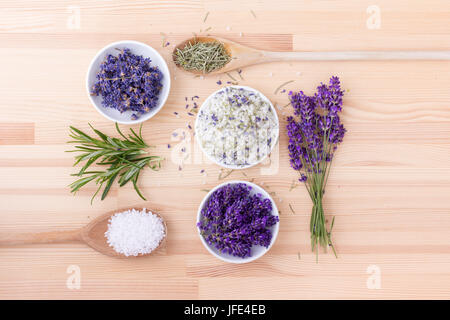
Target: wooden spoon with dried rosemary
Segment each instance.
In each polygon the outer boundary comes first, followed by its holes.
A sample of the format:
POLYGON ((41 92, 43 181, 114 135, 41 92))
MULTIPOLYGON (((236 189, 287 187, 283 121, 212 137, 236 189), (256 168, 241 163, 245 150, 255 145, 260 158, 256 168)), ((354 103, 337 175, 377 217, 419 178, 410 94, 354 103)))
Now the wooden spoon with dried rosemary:
MULTIPOLYGON (((276 52, 260 50, 248 47, 235 42, 217 37, 207 36, 203 37, 193 37, 182 42, 173 50, 173 58, 176 65, 183 70, 196 74, 219 74, 242 68, 251 65, 262 63, 278 61, 336 61, 359 60, 450 60, 450 51, 344 51, 312 52, 303 51, 297 52, 276 52), (205 50, 204 43, 217 43, 221 45, 230 59, 224 64, 224 60, 218 60, 211 64, 205 61, 209 59, 213 60, 205 50), (189 51, 192 47, 199 50, 194 56, 194 61, 183 65, 183 60, 177 60, 179 52, 189 51), (204 44, 195 46, 195 44, 203 43, 204 44)), ((220 58, 224 59, 223 54, 220 58)))

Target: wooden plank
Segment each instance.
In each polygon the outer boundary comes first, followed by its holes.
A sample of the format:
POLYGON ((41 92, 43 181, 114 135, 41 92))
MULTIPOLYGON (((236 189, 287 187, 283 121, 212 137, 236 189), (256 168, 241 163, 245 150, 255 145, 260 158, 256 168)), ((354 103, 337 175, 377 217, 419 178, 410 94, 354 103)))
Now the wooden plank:
POLYGON ((35 140, 35 128, 34 123, 0 123, 0 145, 29 145, 34 144, 35 140))

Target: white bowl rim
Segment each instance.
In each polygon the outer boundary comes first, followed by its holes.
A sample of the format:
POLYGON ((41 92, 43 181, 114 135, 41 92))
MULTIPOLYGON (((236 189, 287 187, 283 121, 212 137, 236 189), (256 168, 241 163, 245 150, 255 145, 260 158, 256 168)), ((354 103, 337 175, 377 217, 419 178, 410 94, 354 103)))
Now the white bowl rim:
POLYGON ((268 192, 263 188, 254 183, 248 181, 240 180, 230 180, 232 181, 227 181, 218 185, 209 191, 207 195, 203 199, 199 206, 197 214, 196 226, 198 234, 202 243, 207 250, 214 256, 223 261, 231 263, 240 264, 248 263, 256 260, 260 258, 266 254, 271 248, 275 242, 279 233, 279 229, 280 221, 273 226, 272 236, 270 245, 266 248, 258 255, 254 255, 250 257, 244 258, 240 258, 240 260, 232 260, 214 252, 201 234, 199 229, 197 225, 200 221, 201 216, 201 212, 208 199, 209 199, 213 192, 226 185, 230 184, 234 184, 243 183, 249 186, 261 193, 264 198, 270 199, 272 206, 272 215, 279 217, 279 212, 275 202, 268 192))
MULTIPOLYGON (((263 94, 258 90, 248 86, 233 85, 229 86, 226 86, 219 89, 210 94, 204 101, 197 112, 200 113, 202 109, 205 105, 213 96, 219 92, 228 88, 243 88, 247 90, 255 92, 261 95, 262 98, 268 102, 275 116, 278 125, 277 130, 277 137, 275 143, 273 143, 271 148, 269 152, 263 157, 256 162, 245 166, 231 165, 221 163, 209 155, 204 149, 199 139, 199 135, 196 133, 195 135, 196 141, 204 155, 212 162, 224 168, 237 170, 242 169, 247 169, 257 165, 264 161, 273 151, 274 148, 279 141, 279 119, 275 108, 270 100, 263 94)), ((194 126, 195 132, 197 128, 197 123, 199 118, 197 114, 194 126)))
POLYGON ((86 86, 88 97, 91 103, 94 107, 101 115, 110 120, 122 124, 126 124, 128 125, 141 123, 152 118, 154 116, 160 111, 165 104, 167 100, 170 93, 171 83, 171 77, 169 68, 166 61, 158 51, 149 45, 145 43, 139 41, 133 40, 121 40, 109 44, 100 49, 92 59, 89 65, 88 70, 86 76, 86 86), (93 99, 90 92, 89 76, 92 70, 95 61, 108 49, 112 47, 120 45, 122 46, 128 44, 132 44, 142 46, 144 47, 160 58, 163 66, 165 70, 161 70, 163 68, 159 68, 166 78, 167 76, 167 94, 161 100, 159 108, 154 109, 135 120, 121 120, 115 119, 104 113, 102 109, 97 104, 93 99))

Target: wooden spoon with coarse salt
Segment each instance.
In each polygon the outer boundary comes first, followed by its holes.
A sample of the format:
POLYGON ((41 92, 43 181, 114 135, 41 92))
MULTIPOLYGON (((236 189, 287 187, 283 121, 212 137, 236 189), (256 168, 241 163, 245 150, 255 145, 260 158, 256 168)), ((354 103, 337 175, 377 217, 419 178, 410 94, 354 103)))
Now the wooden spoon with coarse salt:
MULTIPOLYGON (((65 243, 72 242, 83 242, 99 252, 109 256, 123 258, 133 258, 136 256, 126 256, 117 252, 107 243, 107 239, 105 233, 108 229, 109 220, 114 214, 132 209, 131 208, 120 210, 115 210, 102 215, 98 217, 85 226, 79 229, 63 231, 57 231, 38 233, 9 233, 11 234, 0 233, 0 247, 5 247, 22 245, 37 244, 65 243)), ((167 227, 164 221, 160 215, 154 212, 151 212, 162 220, 164 225, 164 237, 153 251, 145 255, 153 254, 164 243, 167 236, 167 227)), ((139 211, 143 208, 133 208, 139 211)), ((143 255, 138 255, 137 257, 145 256, 143 255)))
MULTIPOLYGON (((188 43, 205 42, 218 42, 222 43, 225 49, 232 59, 224 66, 204 75, 211 75, 223 73, 248 66, 262 63, 280 61, 345 61, 368 60, 450 60, 450 51, 336 51, 314 52, 303 51, 297 52, 276 52, 254 49, 229 40, 217 37, 207 36, 199 36, 185 40, 175 47, 172 55, 174 58, 178 48, 183 49, 188 43)), ((201 71, 193 70, 184 70, 195 74, 203 74, 201 71)), ((176 66, 183 70, 181 66, 176 66)))

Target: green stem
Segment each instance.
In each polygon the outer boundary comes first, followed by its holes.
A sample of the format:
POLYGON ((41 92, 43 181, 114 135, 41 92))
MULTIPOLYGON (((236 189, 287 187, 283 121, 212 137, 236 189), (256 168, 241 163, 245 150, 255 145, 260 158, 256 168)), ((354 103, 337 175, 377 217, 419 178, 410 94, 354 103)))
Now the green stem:
POLYGON ((312 199, 313 203, 310 225, 311 238, 311 242, 312 252, 316 252, 316 263, 318 260, 318 256, 319 246, 326 250, 329 245, 331 248, 337 259, 337 255, 331 239, 331 234, 332 230, 327 230, 323 206, 323 190, 320 185, 315 191, 312 199))

